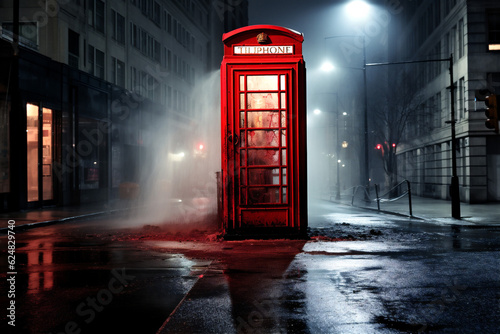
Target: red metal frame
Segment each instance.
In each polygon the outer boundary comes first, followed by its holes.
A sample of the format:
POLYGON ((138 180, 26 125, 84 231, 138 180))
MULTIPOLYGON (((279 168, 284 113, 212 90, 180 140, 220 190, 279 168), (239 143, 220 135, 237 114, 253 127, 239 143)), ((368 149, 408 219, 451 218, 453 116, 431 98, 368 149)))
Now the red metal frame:
POLYGON ((237 29, 223 35, 224 55, 221 67, 222 180, 222 218, 226 236, 273 235, 278 237, 305 236, 307 227, 306 123, 305 96, 305 65, 302 54, 303 35, 286 28, 269 25, 257 25, 237 29))

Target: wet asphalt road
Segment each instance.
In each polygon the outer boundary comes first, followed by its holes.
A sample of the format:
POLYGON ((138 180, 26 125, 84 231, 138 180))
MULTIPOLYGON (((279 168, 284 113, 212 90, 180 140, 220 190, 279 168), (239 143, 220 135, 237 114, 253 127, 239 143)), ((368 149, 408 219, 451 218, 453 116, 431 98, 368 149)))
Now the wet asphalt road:
POLYGON ((213 239, 216 231, 213 226, 142 226, 132 227, 126 217, 118 215, 16 231, 15 298, 6 298, 9 287, 7 261, 7 236, 0 236, 0 282, 2 313, 1 332, 26 333, 396 333, 404 332, 463 333, 500 333, 500 229, 494 226, 477 228, 384 215, 325 202, 317 202, 310 220, 310 241, 207 241, 207 235, 213 239), (15 327, 9 326, 5 304, 15 299, 15 327))

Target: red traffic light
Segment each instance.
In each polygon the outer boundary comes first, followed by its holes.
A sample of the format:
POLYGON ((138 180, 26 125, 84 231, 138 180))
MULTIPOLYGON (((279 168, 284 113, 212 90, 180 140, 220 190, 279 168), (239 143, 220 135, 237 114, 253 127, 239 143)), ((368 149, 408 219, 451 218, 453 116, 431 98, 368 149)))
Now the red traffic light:
POLYGON ((381 144, 377 144, 375 148, 378 150, 382 149, 382 145, 381 144))

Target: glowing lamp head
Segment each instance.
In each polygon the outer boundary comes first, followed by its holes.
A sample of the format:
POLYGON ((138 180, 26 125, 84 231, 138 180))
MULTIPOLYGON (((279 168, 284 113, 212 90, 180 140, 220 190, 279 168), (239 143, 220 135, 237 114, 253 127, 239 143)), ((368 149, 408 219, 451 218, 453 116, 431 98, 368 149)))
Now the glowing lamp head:
POLYGON ((367 2, 360 0, 353 0, 346 5, 346 11, 349 16, 354 19, 362 19, 367 18, 368 15, 370 10, 370 6, 367 2))
POLYGON ((333 71, 335 69, 334 65, 327 61, 326 61, 322 64, 321 69, 322 71, 327 72, 333 71))

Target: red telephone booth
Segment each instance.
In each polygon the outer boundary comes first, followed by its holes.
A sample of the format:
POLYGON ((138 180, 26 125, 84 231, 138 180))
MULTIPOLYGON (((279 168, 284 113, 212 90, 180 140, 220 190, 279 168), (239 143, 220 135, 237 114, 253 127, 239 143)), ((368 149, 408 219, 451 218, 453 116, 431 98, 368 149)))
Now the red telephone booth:
POLYGON ((305 67, 302 51, 303 34, 282 27, 269 25, 256 25, 237 29, 223 35, 224 55, 221 67, 222 124, 222 218, 226 238, 272 237, 285 238, 306 236, 307 226, 307 209, 305 67))

